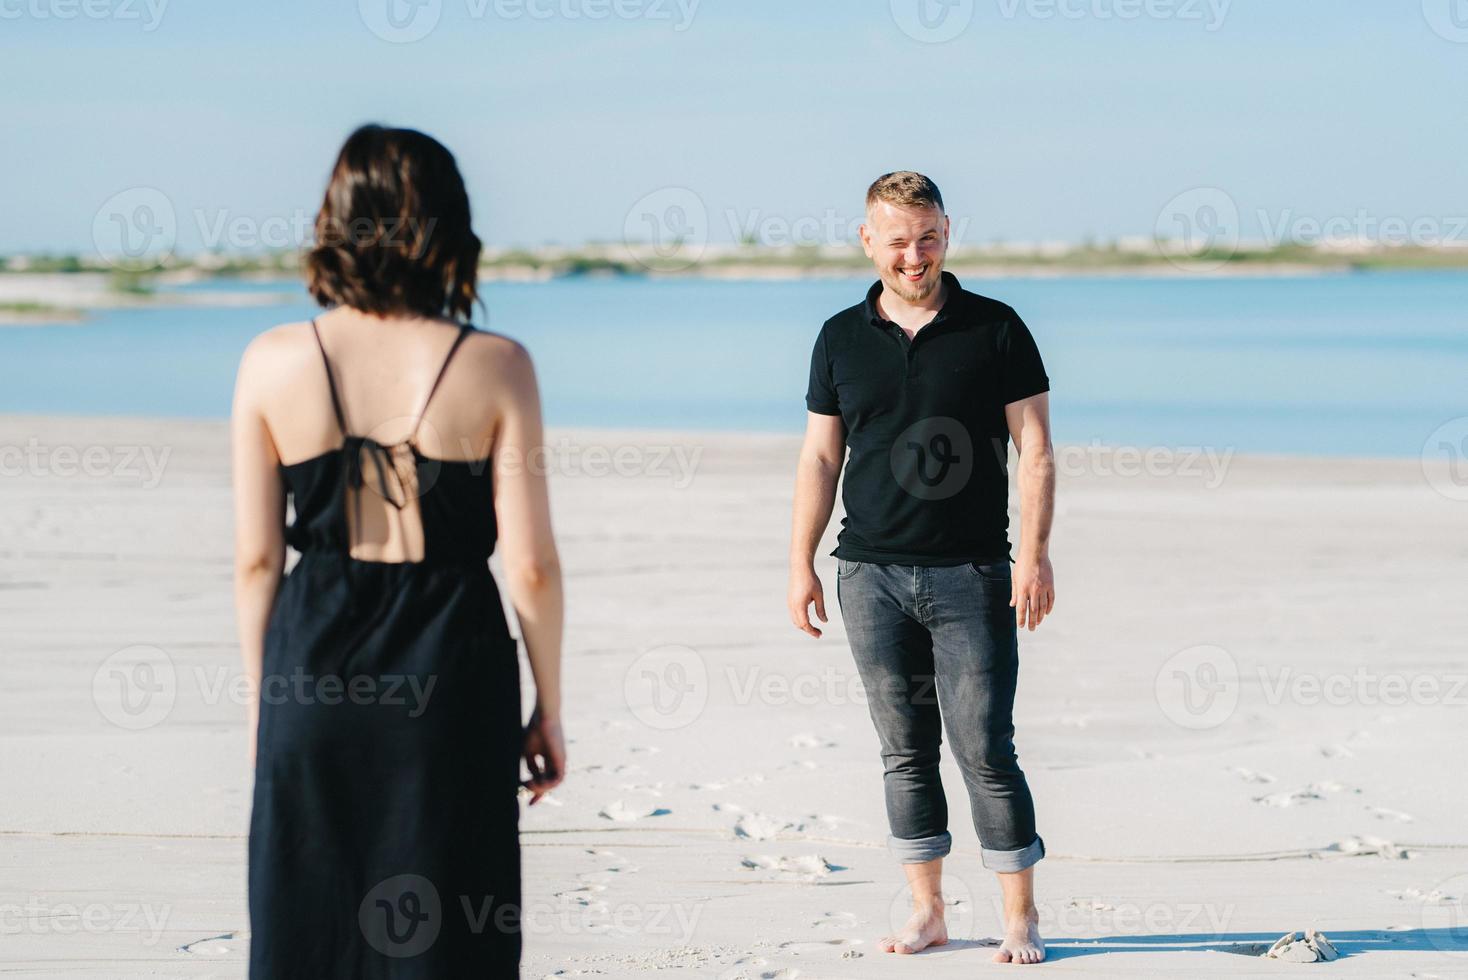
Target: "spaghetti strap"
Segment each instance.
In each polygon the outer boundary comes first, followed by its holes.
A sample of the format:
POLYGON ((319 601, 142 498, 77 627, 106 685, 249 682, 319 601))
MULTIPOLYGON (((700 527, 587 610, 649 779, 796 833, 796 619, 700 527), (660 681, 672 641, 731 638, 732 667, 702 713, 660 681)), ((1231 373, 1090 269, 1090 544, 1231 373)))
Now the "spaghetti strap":
POLYGON ((324 365, 334 411, 342 436, 347 437, 347 427, 334 376, 330 361, 327 355, 315 318, 311 318, 311 324, 324 365))
POLYGON ((416 442, 417 433, 434 395, 440 385, 454 355, 463 341, 474 328, 471 324, 463 324, 444 359, 438 373, 433 382, 418 414, 408 441, 412 443, 416 442))

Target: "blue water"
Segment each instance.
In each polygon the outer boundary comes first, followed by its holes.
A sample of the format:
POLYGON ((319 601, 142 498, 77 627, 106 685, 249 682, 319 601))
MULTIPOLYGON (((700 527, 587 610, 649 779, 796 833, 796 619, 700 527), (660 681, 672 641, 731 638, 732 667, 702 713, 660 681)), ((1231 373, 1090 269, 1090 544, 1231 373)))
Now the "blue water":
MULTIPOLYGON (((1468 414, 1468 273, 1408 272, 1283 279, 1032 279, 969 281, 967 286, 1016 306, 1036 334, 1050 374, 1056 438, 1065 442, 1218 447, 1254 452, 1416 456, 1430 433, 1448 419, 1468 414)), ((525 342, 537 361, 548 420, 551 424, 798 431, 804 424, 803 398, 811 342, 826 316, 861 299, 866 281, 746 282, 581 279, 539 284, 488 283, 489 326, 525 342)), ((314 308, 299 286, 230 284, 226 287, 299 291, 300 301, 270 307, 121 310, 98 314, 83 325, 0 328, 0 361, 7 369, 0 400, 2 412, 226 417, 237 358, 252 335, 278 322, 307 317, 314 308)))

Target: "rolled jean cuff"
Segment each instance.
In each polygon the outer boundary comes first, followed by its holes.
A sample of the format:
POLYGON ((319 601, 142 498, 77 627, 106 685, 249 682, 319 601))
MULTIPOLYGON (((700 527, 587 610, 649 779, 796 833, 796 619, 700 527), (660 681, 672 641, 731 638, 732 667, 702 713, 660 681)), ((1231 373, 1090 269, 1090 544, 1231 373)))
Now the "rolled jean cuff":
POLYGON ((1038 862, 1046 854, 1043 841, 1038 835, 1031 844, 1018 850, 1003 851, 981 848, 981 861, 984 867, 997 872, 1010 873, 1022 871, 1038 862))
POLYGON ((946 832, 937 835, 915 839, 903 839, 889 835, 888 842, 889 850, 901 864, 912 864, 923 863, 945 857, 951 852, 951 834, 946 832))

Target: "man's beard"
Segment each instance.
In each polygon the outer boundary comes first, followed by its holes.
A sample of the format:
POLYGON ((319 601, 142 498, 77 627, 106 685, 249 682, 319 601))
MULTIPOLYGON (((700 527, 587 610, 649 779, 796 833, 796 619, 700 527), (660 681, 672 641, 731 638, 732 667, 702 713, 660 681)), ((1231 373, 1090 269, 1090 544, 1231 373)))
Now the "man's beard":
POLYGON ((917 303, 927 299, 935 292, 942 280, 941 267, 934 264, 934 268, 930 268, 928 277, 920 284, 914 285, 907 282, 903 279, 900 272, 894 272, 892 279, 887 285, 904 301, 910 303, 917 303))

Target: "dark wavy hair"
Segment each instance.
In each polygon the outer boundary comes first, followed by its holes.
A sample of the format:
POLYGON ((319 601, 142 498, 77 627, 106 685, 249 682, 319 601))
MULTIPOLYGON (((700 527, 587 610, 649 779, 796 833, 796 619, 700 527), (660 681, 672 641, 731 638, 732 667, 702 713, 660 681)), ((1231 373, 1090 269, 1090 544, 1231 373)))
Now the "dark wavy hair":
POLYGON ((351 134, 340 151, 315 222, 315 240, 305 260, 309 293, 323 306, 344 305, 376 315, 416 315, 469 320, 477 298, 477 268, 482 244, 471 228, 471 214, 467 194, 453 155, 437 140, 414 130, 365 125, 351 134))

